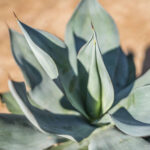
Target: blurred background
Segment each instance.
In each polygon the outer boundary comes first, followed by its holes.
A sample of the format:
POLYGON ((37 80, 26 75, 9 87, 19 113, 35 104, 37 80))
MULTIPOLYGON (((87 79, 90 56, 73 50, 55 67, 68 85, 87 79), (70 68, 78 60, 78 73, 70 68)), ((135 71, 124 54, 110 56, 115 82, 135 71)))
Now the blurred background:
MULTIPOLYGON (((12 56, 10 49, 9 38, 7 24, 12 28, 18 31, 20 31, 16 22, 16 20, 13 14, 13 10, 21 20, 27 24, 33 27, 45 30, 63 39, 64 38, 65 28, 67 23, 79 1, 80 0, 0 0, 0 92, 4 92, 8 90, 7 82, 8 78, 8 73, 15 81, 22 81, 23 77, 12 56)), ((99 0, 102 6, 108 11, 115 21, 118 27, 121 41, 121 45, 125 53, 133 52, 134 58, 136 65, 137 70, 136 71, 137 76, 145 72, 149 68, 150 64, 150 0, 99 0)), ((2 104, 0 104, 0 112, 7 112, 6 107, 2 104)))

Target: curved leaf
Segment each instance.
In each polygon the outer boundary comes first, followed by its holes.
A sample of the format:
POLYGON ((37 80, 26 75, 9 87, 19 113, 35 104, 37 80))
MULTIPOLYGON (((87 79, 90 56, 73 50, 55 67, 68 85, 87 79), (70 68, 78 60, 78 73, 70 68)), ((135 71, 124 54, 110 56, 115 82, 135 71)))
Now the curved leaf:
POLYGON ((25 89, 25 85, 22 83, 20 83, 9 81, 9 87, 12 94, 16 100, 22 110, 30 122, 38 129, 44 133, 47 133, 56 134, 63 137, 73 140, 81 141, 82 139, 87 137, 95 128, 96 127, 91 126, 84 120, 80 116, 74 115, 62 115, 54 114, 50 112, 43 110, 38 109, 30 104, 27 97, 25 89))
POLYGON ((112 128, 107 128, 102 130, 100 129, 94 134, 93 135, 90 141, 89 148, 88 150, 136 150, 149 150, 150 144, 148 142, 141 138, 135 137, 130 136, 126 135, 119 131, 114 128, 110 127, 112 128))
POLYGON ((150 70, 147 71, 147 72, 137 79, 130 84, 125 88, 119 92, 115 100, 115 104, 113 105, 119 104, 117 103, 121 102, 122 99, 126 97, 134 91, 134 89, 139 88, 137 87, 142 87, 142 86, 150 84, 150 70))
MULTIPOLYGON (((13 56, 14 54, 15 59, 17 62, 18 64, 19 62, 21 67, 21 60, 22 62, 25 58, 23 57, 23 58, 19 58, 19 56, 25 56, 27 57, 26 60, 39 70, 41 71, 42 70, 40 65, 42 60, 37 62, 37 60, 33 59, 33 63, 31 58, 36 57, 32 55, 31 49, 27 43, 27 42, 22 35, 11 29, 9 29, 10 37, 11 41, 11 45, 13 56), (30 55, 28 57, 26 56, 29 51, 30 51, 30 55), (21 48, 21 53, 20 51, 21 48), (30 58, 31 60, 28 59, 30 58)), ((49 63, 49 66, 45 65, 44 66, 43 68, 45 72, 49 75, 51 79, 54 79, 58 77, 58 72, 57 67, 53 60, 51 59, 53 58, 48 58, 47 60, 46 57, 44 61, 43 59, 44 65, 46 62, 49 63)), ((36 70, 34 68, 34 72, 32 71, 33 74, 36 74, 36 70)), ((33 80, 36 82, 36 80, 38 81, 38 79, 36 79, 33 80)), ((31 86, 33 84, 32 82, 31 86)), ((23 63, 22 66, 23 68, 23 63)), ((40 32, 42 32, 41 30, 40 32)))
MULTIPOLYGON (((55 40, 52 35, 50 34, 49 33, 49 38, 46 36, 48 36, 48 32, 45 37, 45 34, 41 34, 41 31, 39 31, 28 26, 18 20, 18 22, 31 49, 38 61, 42 66, 44 69, 45 65, 50 68, 48 61, 47 63, 47 59, 52 58, 56 64, 58 68, 59 73, 59 77, 64 90, 67 97, 70 103, 81 113, 87 118, 89 118, 88 117, 83 107, 83 103, 81 98, 79 94, 79 89, 78 80, 75 74, 70 65, 70 63, 68 59, 68 51, 66 47, 59 44, 60 42, 57 43, 58 40, 55 40), (52 41, 51 39, 52 37, 52 41), (44 63, 43 61, 44 59, 44 63)), ((50 86, 50 88, 53 88, 53 86, 50 86)))
POLYGON ((40 132, 31 125, 25 117, 20 115, 16 115, 0 114, 0 149, 3 150, 36 150, 42 150, 51 146, 61 141, 61 138, 54 136, 52 136, 46 135, 40 132))
POLYGON ((61 102, 63 98, 64 95, 54 82, 47 74, 43 69, 34 55, 28 44, 23 35, 20 34, 15 31, 10 29, 9 32, 10 32, 11 46, 12 52, 15 59, 17 63, 22 71, 27 83, 30 86, 31 90, 29 93, 29 94, 33 101, 41 107, 41 108, 49 110, 53 112, 62 113, 66 112, 66 110, 61 106, 61 102))
POLYGON ((146 85, 148 86, 141 87, 134 90, 132 94, 127 97, 127 98, 123 100, 122 106, 126 107, 126 108, 133 117, 138 120, 146 123, 150 123, 150 114, 149 116, 150 112, 150 85, 146 85))
MULTIPOLYGON (((129 135, 134 136, 141 137, 150 136, 150 124, 141 122, 132 117, 131 115, 125 108, 121 108, 111 116, 115 124, 120 130, 129 135)), ((141 112, 136 112, 139 113, 141 112)))
POLYGON ((49 60, 53 59, 57 66, 59 72, 68 71, 65 69, 71 69, 69 68, 68 55, 67 48, 63 42, 62 42, 57 38, 49 33, 44 32, 40 30, 34 29, 28 26, 22 22, 18 20, 18 23, 29 45, 31 49, 38 61, 44 69, 48 68, 50 67, 49 60))

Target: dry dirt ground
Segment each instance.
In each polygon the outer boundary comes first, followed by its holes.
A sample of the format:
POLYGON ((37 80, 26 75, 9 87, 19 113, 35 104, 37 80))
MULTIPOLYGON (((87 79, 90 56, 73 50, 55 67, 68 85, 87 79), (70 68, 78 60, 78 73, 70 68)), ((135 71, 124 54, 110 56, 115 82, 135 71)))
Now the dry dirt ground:
MULTIPOLYGON (((65 31, 65 27, 73 11, 77 4, 78 4, 79 0, 0 0, 0 92, 8 91, 7 82, 9 73, 13 79, 18 81, 22 81, 23 79, 22 75, 14 61, 11 54, 9 40, 8 32, 6 24, 8 24, 12 28, 19 31, 18 26, 12 12, 14 11, 21 20, 27 24, 33 27, 39 28, 50 32, 63 39, 65 31)), ((144 72, 150 65, 150 5, 150 0, 99 0, 105 9, 109 12, 116 22, 119 29, 120 34, 121 44, 123 48, 126 53, 132 51, 135 56, 135 60, 137 68, 137 76, 143 71, 143 65, 144 67, 144 72)), ((0 112, 8 111, 0 103, 0 112)))

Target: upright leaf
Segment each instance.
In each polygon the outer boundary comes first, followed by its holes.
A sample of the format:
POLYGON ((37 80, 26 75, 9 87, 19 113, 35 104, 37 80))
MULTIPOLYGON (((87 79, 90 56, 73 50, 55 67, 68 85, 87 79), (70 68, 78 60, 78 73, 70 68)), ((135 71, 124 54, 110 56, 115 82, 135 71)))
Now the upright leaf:
MULTIPOLYGON (((117 63, 118 57, 118 50, 115 50, 120 46, 118 32, 115 24, 111 17, 108 14, 102 7, 98 2, 97 0, 81 0, 81 1, 76 9, 67 26, 65 41, 67 45, 69 48, 69 57, 72 65, 76 73, 77 69, 76 62, 76 55, 82 46, 89 40, 92 33, 91 28, 91 22, 92 22, 95 28, 96 34, 97 32, 98 42, 101 47, 102 54, 106 53, 113 50, 115 51, 115 60, 112 56, 111 58, 113 63, 112 68, 115 68, 117 63)), ((114 73, 114 71, 116 69, 112 69, 114 73)))
MULTIPOLYGON (((76 72, 78 72, 76 68, 78 67, 77 63, 76 56, 81 47, 89 40, 91 35, 92 35, 91 28, 91 21, 93 25, 97 34, 97 40, 100 46, 105 64, 112 81, 114 88, 115 94, 116 94, 122 89, 126 86, 126 84, 128 77, 128 62, 126 56, 122 51, 120 47, 119 35, 118 34, 117 28, 112 18, 111 17, 104 9, 99 3, 97 0, 81 0, 81 1, 76 9, 67 26, 65 41, 69 49, 69 56, 71 64, 76 72)), ((85 79, 80 79, 83 80, 85 79)))
MULTIPOLYGON (((87 97, 86 102, 87 110, 91 117, 95 118, 99 118, 97 117, 100 116, 100 112, 101 112, 105 113, 111 106, 113 102, 114 98, 114 92, 111 80, 104 64, 100 51, 98 43, 96 36, 96 34, 94 33, 91 40, 82 48, 78 55, 78 59, 85 69, 88 75, 88 77, 86 77, 86 74, 81 73, 82 76, 85 76, 85 78, 88 78, 87 89, 87 97), (108 91, 109 89, 109 93, 108 91)), ((80 77, 80 73, 79 71, 79 75, 80 77)))

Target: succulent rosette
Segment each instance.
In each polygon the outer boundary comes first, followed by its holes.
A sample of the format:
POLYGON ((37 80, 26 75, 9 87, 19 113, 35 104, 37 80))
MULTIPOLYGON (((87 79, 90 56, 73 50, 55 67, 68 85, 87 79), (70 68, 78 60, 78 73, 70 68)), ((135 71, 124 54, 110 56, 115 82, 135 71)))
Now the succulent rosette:
POLYGON ((97 0, 81 0, 67 26, 65 40, 62 41, 50 33, 30 27, 19 20, 17 20, 23 34, 21 34, 9 28, 12 53, 16 62, 20 68, 25 78, 25 83, 8 80, 10 93, 1 93, 2 101, 6 103, 9 110, 13 114, 0 114, 0 149, 7 150, 42 150, 46 149, 59 150, 120 150, 149 150, 150 146, 149 140, 150 130, 150 84, 150 71, 148 71, 137 80, 135 76, 135 68, 132 55, 125 55, 121 49, 118 32, 117 28, 113 20, 110 16, 98 2, 97 0), (29 90, 25 90, 27 86, 29 90))

